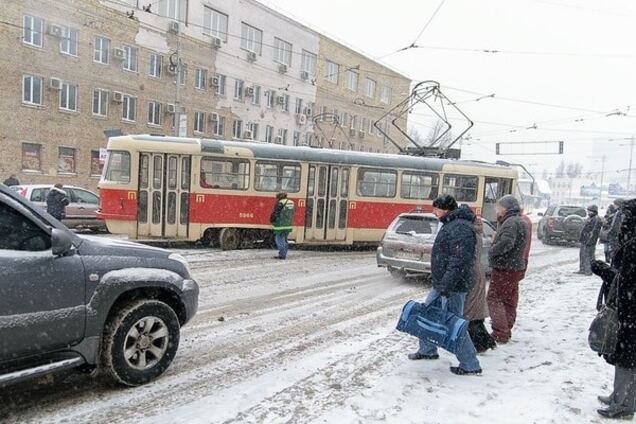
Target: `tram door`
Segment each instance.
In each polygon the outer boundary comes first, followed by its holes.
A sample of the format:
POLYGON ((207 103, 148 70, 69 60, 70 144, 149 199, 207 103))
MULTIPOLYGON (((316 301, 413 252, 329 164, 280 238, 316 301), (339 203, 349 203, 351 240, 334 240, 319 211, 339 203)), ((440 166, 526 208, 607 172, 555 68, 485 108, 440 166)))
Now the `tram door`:
POLYGON ((348 204, 350 173, 350 169, 346 167, 323 165, 310 165, 309 170, 308 191, 306 207, 305 241, 342 241, 346 239, 348 211, 348 204))
POLYGON ((138 212, 138 237, 148 236, 153 237, 184 238, 188 236, 188 217, 191 168, 191 156, 142 153, 140 157, 139 177, 138 212))

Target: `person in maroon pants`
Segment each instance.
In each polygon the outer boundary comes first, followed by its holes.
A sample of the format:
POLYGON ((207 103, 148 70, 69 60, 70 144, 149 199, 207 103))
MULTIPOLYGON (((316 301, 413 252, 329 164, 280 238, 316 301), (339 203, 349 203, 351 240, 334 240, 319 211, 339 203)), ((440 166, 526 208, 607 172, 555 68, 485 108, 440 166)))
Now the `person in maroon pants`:
POLYGON ((506 343, 511 339, 512 329, 516 320, 516 313, 518 301, 518 288, 519 282, 524 276, 527 264, 524 254, 527 247, 528 227, 521 216, 521 209, 518 201, 513 195, 505 195, 496 203, 498 227, 495 239, 489 251, 489 262, 492 269, 490 286, 487 297, 491 320, 492 330, 492 336, 497 343, 506 343))
POLYGON ((531 248, 532 238, 532 230, 533 226, 532 222, 528 216, 522 208, 520 217, 521 216, 525 223, 527 227, 528 231, 526 243, 523 256, 525 261, 525 265, 524 272, 522 279, 525 278, 525 273, 526 273, 529 261, 529 256, 531 248))

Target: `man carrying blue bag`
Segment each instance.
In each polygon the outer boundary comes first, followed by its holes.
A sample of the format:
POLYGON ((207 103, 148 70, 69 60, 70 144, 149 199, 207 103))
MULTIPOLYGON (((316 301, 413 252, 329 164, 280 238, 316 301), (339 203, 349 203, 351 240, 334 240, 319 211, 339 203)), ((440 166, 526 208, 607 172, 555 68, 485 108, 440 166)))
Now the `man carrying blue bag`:
POLYGON ((431 255, 431 275, 433 287, 424 303, 409 302, 405 306, 397 330, 405 331, 420 338, 418 351, 407 356, 412 360, 434 360, 439 358, 437 351, 438 346, 455 354, 459 361, 459 366, 450 368, 451 372, 458 375, 478 375, 482 373, 475 348, 467 331, 467 322, 462 317, 464 301, 472 283, 472 271, 474 263, 475 233, 473 228, 474 214, 467 206, 458 207, 456 200, 451 195, 443 195, 433 201, 433 213, 439 218, 443 225, 437 234, 431 255))

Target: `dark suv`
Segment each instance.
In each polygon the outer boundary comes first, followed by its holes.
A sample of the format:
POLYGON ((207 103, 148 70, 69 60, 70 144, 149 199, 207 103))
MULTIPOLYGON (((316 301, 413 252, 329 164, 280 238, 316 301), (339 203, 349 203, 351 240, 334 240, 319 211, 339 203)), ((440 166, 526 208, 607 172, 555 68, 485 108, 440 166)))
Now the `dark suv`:
POLYGON ((587 213, 585 208, 580 206, 564 205, 552 205, 547 208, 545 214, 540 214, 541 218, 538 224, 537 231, 537 236, 544 244, 548 245, 558 241, 573 243, 578 243, 587 213))
POLYGON ((187 264, 182 257, 163 250, 128 242, 76 235, 58 221, 0 183, 0 386, 63 369, 80 367, 85 370, 100 370, 119 383, 132 386, 147 383, 164 372, 173 360, 179 344, 180 329, 196 314, 199 288, 190 275, 187 264))

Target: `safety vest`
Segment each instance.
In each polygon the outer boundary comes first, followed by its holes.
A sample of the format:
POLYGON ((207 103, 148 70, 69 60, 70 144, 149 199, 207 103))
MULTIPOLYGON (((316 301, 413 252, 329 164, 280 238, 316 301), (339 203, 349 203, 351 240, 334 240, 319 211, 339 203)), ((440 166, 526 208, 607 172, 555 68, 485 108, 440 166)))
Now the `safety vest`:
POLYGON ((294 212, 294 202, 289 199, 280 199, 278 207, 279 211, 273 223, 273 229, 281 231, 284 230, 291 230, 292 228, 294 212))

